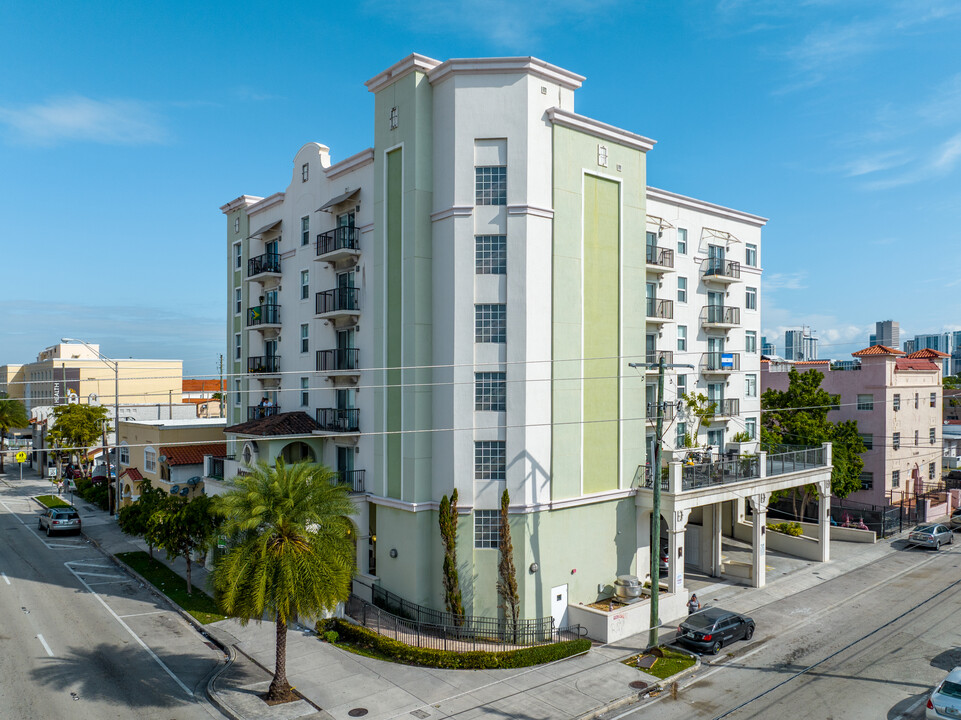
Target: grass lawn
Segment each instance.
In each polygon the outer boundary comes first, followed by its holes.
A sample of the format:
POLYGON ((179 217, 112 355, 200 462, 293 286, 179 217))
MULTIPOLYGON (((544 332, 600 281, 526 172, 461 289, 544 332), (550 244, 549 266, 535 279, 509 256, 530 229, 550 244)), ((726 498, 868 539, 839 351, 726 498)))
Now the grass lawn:
MULTIPOLYGON (((660 650, 663 654, 650 669, 643 670, 648 674, 661 679, 666 679, 694 665, 696 661, 694 657, 668 647, 660 646, 660 650)), ((621 662, 626 665, 636 667, 639 655, 635 655, 621 662)))
POLYGON ((70 503, 66 502, 57 496, 49 495, 35 496, 36 500, 48 508, 65 507, 71 507, 70 503))
POLYGON ((180 576, 160 561, 152 558, 144 551, 117 553, 116 557, 152 583, 156 588, 190 614, 202 624, 206 624, 226 618, 218 609, 212 598, 194 585, 192 594, 188 595, 186 589, 186 580, 180 576))

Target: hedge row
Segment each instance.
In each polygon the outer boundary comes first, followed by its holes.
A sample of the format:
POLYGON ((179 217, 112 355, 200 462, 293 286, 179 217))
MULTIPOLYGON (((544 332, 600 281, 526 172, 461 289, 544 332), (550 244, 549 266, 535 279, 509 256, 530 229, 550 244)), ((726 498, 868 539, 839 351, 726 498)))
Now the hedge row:
POLYGON ((797 537, 803 535, 803 527, 797 522, 780 522, 782 523, 768 524, 768 528, 772 531, 797 537))
POLYGON ((449 669, 514 669, 547 663, 585 652, 591 648, 591 640, 581 639, 531 647, 519 650, 499 652, 476 651, 456 652, 414 647, 383 636, 364 627, 353 624, 338 618, 318 622, 317 630, 320 635, 332 631, 337 633, 339 642, 382 654, 399 663, 427 667, 449 669))

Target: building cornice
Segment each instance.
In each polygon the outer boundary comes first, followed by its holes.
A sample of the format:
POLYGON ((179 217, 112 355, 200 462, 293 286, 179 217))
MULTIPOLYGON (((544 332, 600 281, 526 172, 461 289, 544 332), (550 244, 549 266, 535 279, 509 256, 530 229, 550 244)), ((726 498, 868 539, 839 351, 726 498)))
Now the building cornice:
POLYGON ((248 207, 248 215, 253 215, 267 210, 283 203, 285 196, 285 192, 281 191, 267 197, 248 207))
POLYGON ((529 215, 553 220, 554 214, 553 208, 545 208, 529 205, 512 205, 507 207, 508 215, 512 216, 523 215, 529 215))
POLYGON ((473 206, 453 206, 430 214, 430 218, 433 223, 453 217, 471 217, 473 212, 473 206))
POLYGON ((428 72, 428 78, 432 85, 440 83, 455 75, 462 74, 474 75, 481 74, 529 74, 557 84, 571 90, 576 90, 582 85, 585 77, 556 66, 534 57, 506 57, 451 59, 439 64, 428 72))
POLYGON ((374 161, 374 152, 373 148, 368 148, 324 169, 324 173, 329 180, 334 180, 348 173, 373 163, 374 161))
POLYGON ((263 198, 255 196, 243 195, 221 206, 220 209, 223 214, 228 214, 237 210, 250 207, 252 205, 262 200, 263 198))
POLYGON ((758 227, 762 227, 768 222, 768 218, 763 217, 725 207, 656 188, 647 185, 646 191, 647 198, 687 208, 692 210, 709 213, 721 217, 752 225, 758 227))
POLYGON ((419 71, 425 73, 440 65, 440 61, 416 53, 412 53, 364 83, 370 92, 376 93, 411 73, 419 71))
POLYGON ((547 109, 548 120, 555 125, 565 127, 634 149, 646 152, 652 149, 657 141, 651 139, 584 116, 555 107, 547 109))

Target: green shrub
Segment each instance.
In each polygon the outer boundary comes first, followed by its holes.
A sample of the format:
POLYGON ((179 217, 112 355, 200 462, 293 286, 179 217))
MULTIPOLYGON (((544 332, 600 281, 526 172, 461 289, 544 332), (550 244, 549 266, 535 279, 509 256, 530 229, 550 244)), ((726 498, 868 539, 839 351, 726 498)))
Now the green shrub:
POLYGON ((332 644, 336 644, 339 639, 339 633, 331 630, 324 633, 324 636, 327 641, 332 644))
POLYGON ((69 503, 64 501, 57 496, 47 495, 35 496, 35 499, 46 507, 50 508, 65 507, 71 507, 69 503))
POLYGON ((337 618, 318 622, 317 631, 326 637, 331 631, 335 631, 345 644, 388 657, 395 662, 426 667, 450 669, 514 669, 547 663, 585 652, 591 648, 591 640, 582 639, 501 652, 479 651, 457 652, 414 647, 378 634, 373 631, 337 618))
POLYGON ((767 526, 771 531, 789 535, 795 537, 803 535, 803 527, 797 522, 780 522, 782 523, 770 524, 767 526))

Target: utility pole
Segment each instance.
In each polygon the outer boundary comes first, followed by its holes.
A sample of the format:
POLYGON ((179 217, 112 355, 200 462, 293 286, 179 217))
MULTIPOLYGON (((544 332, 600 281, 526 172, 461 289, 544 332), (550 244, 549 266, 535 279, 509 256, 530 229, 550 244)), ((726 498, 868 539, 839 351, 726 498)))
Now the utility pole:
MULTIPOLYGON (((650 613, 649 648, 655 648, 658 644, 659 620, 659 579, 661 480, 661 466, 663 423, 665 410, 664 397, 665 368, 689 368, 693 370, 695 366, 688 364, 667 364, 662 353, 657 363, 628 363, 631 368, 658 368, 658 376, 656 410, 657 414, 655 434, 654 456, 651 469, 652 491, 652 509, 650 553, 651 598, 650 613)), ((670 567, 675 559, 669 558, 670 567)))

